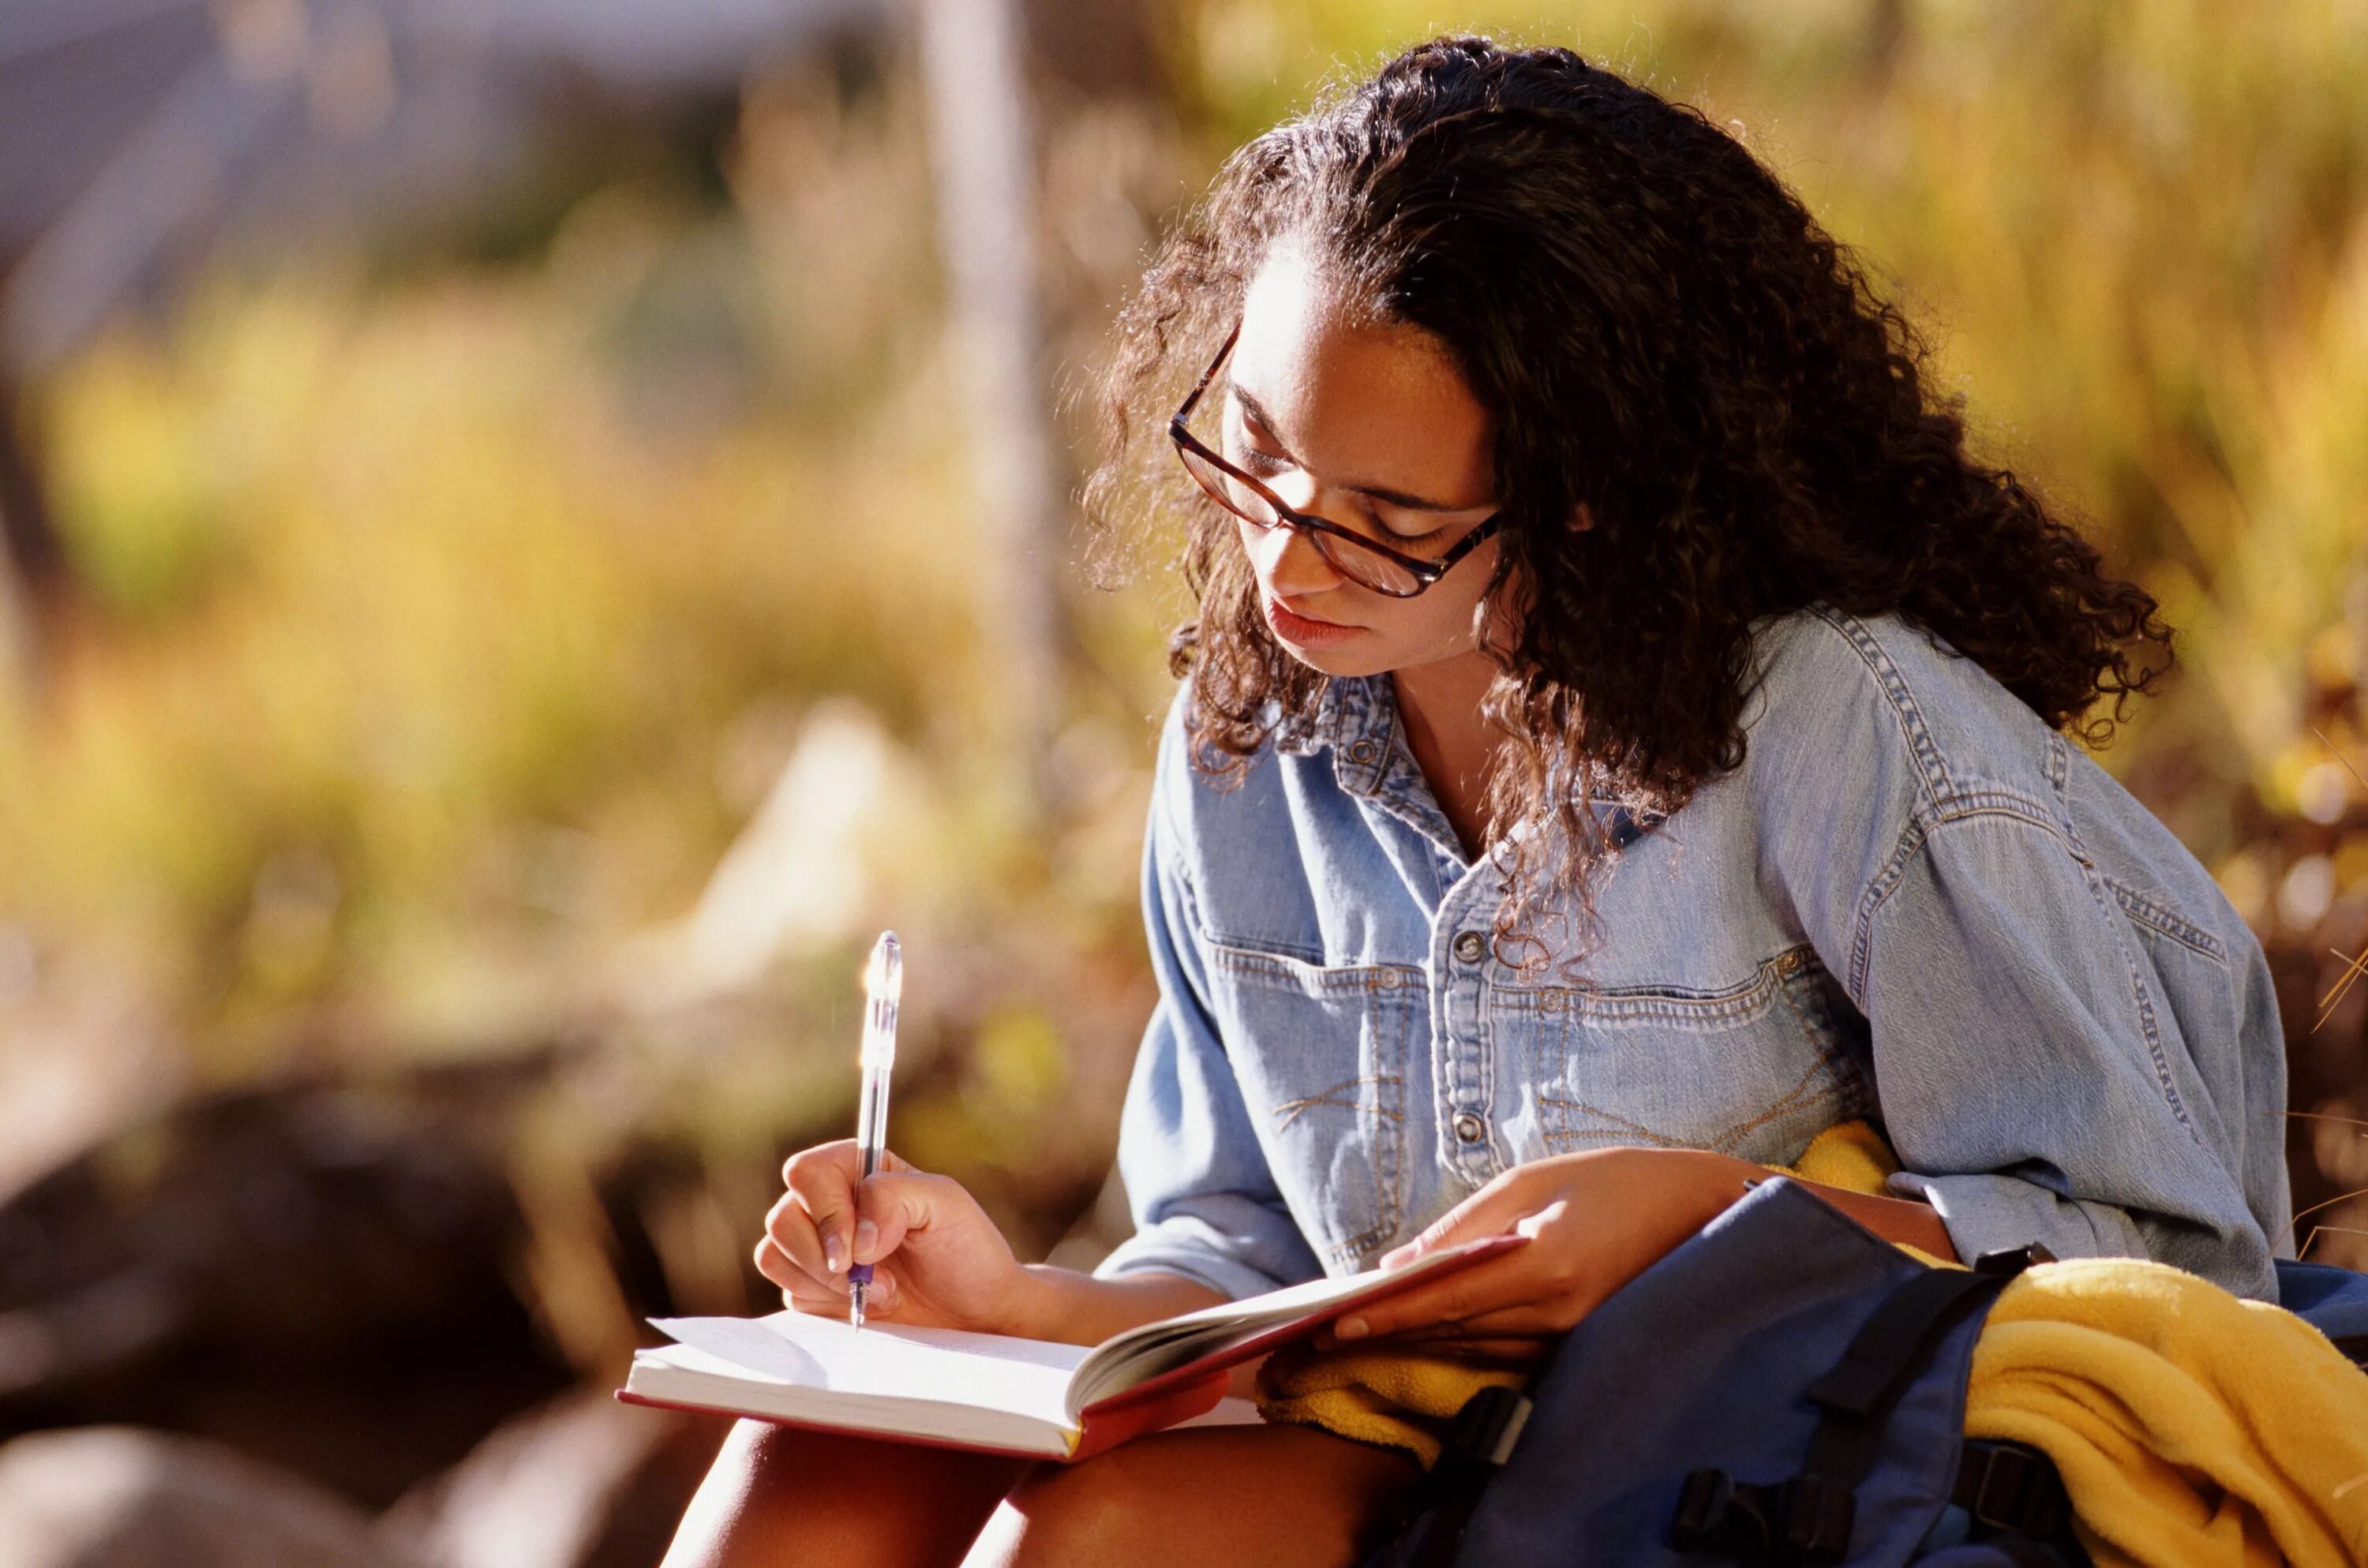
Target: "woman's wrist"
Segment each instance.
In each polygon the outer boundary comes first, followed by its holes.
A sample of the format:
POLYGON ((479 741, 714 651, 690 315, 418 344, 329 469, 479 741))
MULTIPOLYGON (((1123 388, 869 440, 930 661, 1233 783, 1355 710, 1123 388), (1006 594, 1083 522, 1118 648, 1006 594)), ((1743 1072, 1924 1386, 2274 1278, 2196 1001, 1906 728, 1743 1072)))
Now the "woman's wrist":
POLYGON ((1938 1214, 1924 1201, 1839 1188, 1793 1176, 1785 1172, 1712 1151, 1638 1151, 1673 1163, 1683 1160, 1691 1169, 1685 1179, 1701 1210, 1697 1230, 1745 1194, 1756 1183, 1774 1176, 1786 1176, 1861 1225, 1889 1241, 1914 1247, 1944 1259, 1955 1258, 1954 1245, 1938 1214))
POLYGON ((1632 1153, 1651 1164, 1655 1183, 1667 1182, 1672 1190, 1675 1208, 1691 1220, 1689 1233, 1704 1226, 1749 1191, 1755 1182, 1772 1174, 1768 1167, 1711 1150, 1637 1148, 1632 1153))
POLYGON ((1147 1271, 1109 1279, 1046 1264, 1026 1265, 997 1332, 1043 1341, 1092 1345, 1133 1326, 1224 1301, 1226 1298, 1210 1288, 1178 1276, 1147 1271))

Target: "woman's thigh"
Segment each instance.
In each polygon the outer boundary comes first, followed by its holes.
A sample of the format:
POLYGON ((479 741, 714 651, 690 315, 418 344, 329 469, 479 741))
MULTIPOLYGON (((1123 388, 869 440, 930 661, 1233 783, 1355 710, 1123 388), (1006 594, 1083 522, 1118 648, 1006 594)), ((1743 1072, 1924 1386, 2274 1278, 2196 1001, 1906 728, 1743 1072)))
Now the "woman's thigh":
POLYGON ((882 1442, 745 1420, 727 1438, 678 1528, 664 1568, 791 1568, 810 1564, 950 1568, 960 1562, 981 1527, 1026 1470, 1026 1461, 882 1442))
POLYGON ((1034 1568, 1038 1564, 1122 1563, 1133 1568, 1225 1568, 1237 1563, 1276 1568, 1340 1568, 1358 1560, 1368 1528, 1387 1498, 1419 1475, 1412 1460, 1399 1454, 1295 1426, 1203 1427, 1147 1437, 1074 1467, 1042 1466, 1019 1484, 986 1525, 964 1568, 1034 1568))

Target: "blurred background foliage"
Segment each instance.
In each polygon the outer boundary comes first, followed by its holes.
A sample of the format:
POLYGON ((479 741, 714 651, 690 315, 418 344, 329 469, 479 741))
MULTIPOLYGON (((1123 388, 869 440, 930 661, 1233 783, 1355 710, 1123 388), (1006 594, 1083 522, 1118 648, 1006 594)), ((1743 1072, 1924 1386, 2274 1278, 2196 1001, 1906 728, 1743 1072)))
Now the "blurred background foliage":
MULTIPOLYGON (((1016 692, 981 609, 992 560, 941 263, 923 71, 895 28, 856 28, 746 68, 698 114, 658 117, 610 103, 461 201, 218 245, 176 290, 136 297, 24 385, 17 415, 64 552, 60 587, 27 616, 0 725, 0 1179, 19 1189, 209 1102, 325 1084, 402 1098, 429 1082, 503 1114, 462 1138, 516 1199, 519 1229, 504 1267, 558 1367, 609 1376, 651 1307, 733 1310, 760 1299, 744 1262, 783 1149, 837 1131, 850 1115, 856 963, 879 926, 896 925, 911 956, 900 1143, 975 1185, 1027 1250, 1090 1245, 1126 1062, 1150 996, 1134 909, 1141 812, 1178 594, 1154 540, 1146 573, 1114 593, 1062 572, 1061 690, 1016 692), (1009 711, 1024 696, 1054 716, 1036 794, 1010 757, 1009 711)), ((2101 756, 2211 867, 2273 951, 2294 1051, 2296 1188, 2316 1256, 2368 1262, 2368 985, 2323 1006, 2368 938, 2368 783, 2360 684, 2368 656, 2368 8, 2350 0, 2066 5, 2032 0, 1580 0, 1463 7, 1454 27, 1576 47, 1729 125, 1782 174, 1925 330, 1990 452, 2032 477, 2167 604, 2185 669, 2101 756)), ((1037 13, 1030 57, 1047 392, 1074 394, 1153 238, 1235 144, 1440 22, 1405 0, 1173 0, 1095 7, 1150 63, 1116 73, 1037 13)), ((1070 486, 1091 445, 1075 398, 1058 403, 1070 486)))

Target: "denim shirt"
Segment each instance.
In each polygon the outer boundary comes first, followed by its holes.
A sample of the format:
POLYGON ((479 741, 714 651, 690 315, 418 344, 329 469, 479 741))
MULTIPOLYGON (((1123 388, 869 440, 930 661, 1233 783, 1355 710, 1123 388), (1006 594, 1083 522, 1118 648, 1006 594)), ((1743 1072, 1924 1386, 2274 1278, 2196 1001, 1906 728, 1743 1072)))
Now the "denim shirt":
POLYGON ((1820 608, 1765 622, 1755 641, 1746 758, 1597 870, 1598 938, 1569 973, 1508 967, 1488 939, 1501 889, 1494 864, 1469 862, 1406 746, 1387 676, 1330 680, 1311 720, 1281 728, 1229 787, 1190 767, 1179 697, 1162 740, 1144 858, 1146 928, 1160 993, 1128 1090, 1119 1158, 1138 1228, 1101 1271, 1167 1270, 1237 1296, 1368 1265, 1509 1166, 1543 1156, 1614 1145, 1713 1149, 1760 1163, 1792 1163, 1823 1128, 1861 1115, 1879 1120, 1904 1166, 1892 1190, 1930 1201, 1963 1257, 2037 1240, 2060 1256, 2151 1256, 2250 1296, 2274 1298, 2271 1257, 2289 1255, 2283 1037, 2263 953, 2211 878, 2148 812, 1978 666, 1895 618, 1861 619, 1820 608))

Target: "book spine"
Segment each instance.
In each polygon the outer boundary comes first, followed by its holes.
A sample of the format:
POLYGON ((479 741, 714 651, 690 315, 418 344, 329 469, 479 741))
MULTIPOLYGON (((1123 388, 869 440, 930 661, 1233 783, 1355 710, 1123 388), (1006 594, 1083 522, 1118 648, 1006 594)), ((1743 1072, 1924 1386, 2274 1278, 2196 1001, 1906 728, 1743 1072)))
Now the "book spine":
POLYGON ((1229 1392, 1230 1373, 1220 1370, 1193 1381, 1133 1391, 1099 1402, 1082 1414, 1080 1438, 1068 1461, 1086 1459, 1138 1437, 1190 1420, 1216 1407, 1229 1392))

